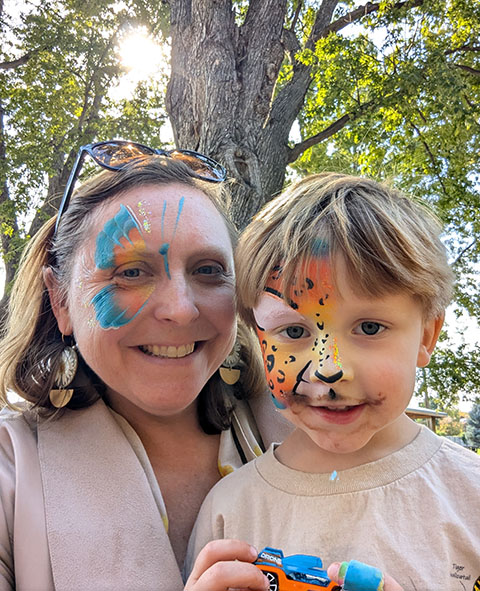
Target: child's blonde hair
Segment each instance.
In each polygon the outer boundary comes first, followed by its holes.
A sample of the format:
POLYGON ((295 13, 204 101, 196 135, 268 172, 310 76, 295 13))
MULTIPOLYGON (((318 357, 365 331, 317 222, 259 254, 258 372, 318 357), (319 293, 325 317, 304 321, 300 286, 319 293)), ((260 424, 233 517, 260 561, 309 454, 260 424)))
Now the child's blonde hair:
POLYGON ((236 253, 238 295, 240 312, 247 322, 253 326, 252 309, 256 304, 273 269, 281 265, 285 292, 291 287, 300 262, 307 262, 320 249, 327 248, 331 256, 343 256, 350 279, 361 293, 375 297, 398 291, 406 292, 418 299, 427 318, 442 315, 451 298, 453 285, 453 275, 447 260, 446 250, 440 239, 441 223, 425 204, 408 198, 397 190, 369 179, 334 173, 323 173, 309 176, 294 184, 266 205, 253 219, 242 234, 236 253))

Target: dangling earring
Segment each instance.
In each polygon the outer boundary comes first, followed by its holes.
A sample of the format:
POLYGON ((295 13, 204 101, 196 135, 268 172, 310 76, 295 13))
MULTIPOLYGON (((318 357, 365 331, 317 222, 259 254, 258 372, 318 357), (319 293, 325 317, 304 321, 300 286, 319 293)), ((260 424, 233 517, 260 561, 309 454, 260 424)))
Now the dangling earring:
MULTIPOLYGON (((50 391, 49 397, 53 406, 57 408, 61 408, 67 405, 70 401, 74 392, 73 388, 68 388, 75 376, 78 365, 78 356, 76 352, 77 345, 71 346, 66 345, 62 351, 59 366, 56 372, 54 384, 55 388, 50 391)), ((62 342, 64 338, 62 334, 62 342)))
POLYGON ((241 373, 239 368, 234 366, 238 366, 240 362, 240 344, 237 340, 234 345, 233 349, 227 357, 222 364, 219 369, 220 376, 223 381, 229 385, 233 385, 238 382, 241 373))

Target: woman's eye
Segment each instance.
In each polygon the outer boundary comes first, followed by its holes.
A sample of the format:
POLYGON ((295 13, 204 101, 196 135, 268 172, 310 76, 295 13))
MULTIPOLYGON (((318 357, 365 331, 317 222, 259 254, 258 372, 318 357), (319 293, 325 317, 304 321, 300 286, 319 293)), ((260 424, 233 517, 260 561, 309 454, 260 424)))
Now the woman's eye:
POLYGON ((222 267, 218 265, 202 265, 195 270, 195 274, 204 275, 218 275, 223 274, 224 271, 222 267))
POLYGON ((307 333, 306 329, 301 326, 295 325, 287 327, 284 331, 284 332, 289 338, 294 339, 298 339, 304 336, 308 336, 308 331, 307 333))
POLYGON ((141 274, 141 270, 137 268, 132 268, 130 269, 126 269, 121 272, 122 276, 128 279, 138 278, 141 274))
POLYGON ((376 335, 377 334, 385 329, 385 327, 379 323, 370 321, 366 321, 361 323, 360 327, 362 334, 370 336, 376 335))

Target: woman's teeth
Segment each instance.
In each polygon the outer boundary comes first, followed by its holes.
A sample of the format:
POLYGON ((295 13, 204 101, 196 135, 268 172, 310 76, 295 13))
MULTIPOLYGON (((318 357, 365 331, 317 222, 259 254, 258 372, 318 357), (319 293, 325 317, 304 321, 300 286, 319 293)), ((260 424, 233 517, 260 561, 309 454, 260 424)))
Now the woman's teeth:
POLYGON ((144 345, 139 347, 143 352, 153 356, 171 358, 179 358, 184 357, 190 354, 194 351, 195 343, 183 345, 178 346, 180 347, 172 346, 144 345))

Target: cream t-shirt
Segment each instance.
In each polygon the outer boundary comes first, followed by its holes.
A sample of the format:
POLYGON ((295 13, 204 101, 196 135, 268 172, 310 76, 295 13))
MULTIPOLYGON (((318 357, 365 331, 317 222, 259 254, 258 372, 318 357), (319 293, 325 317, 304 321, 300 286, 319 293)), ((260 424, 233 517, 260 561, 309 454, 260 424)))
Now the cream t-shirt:
POLYGON ((273 446, 262 456, 220 481, 209 494, 201 510, 191 539, 187 560, 187 570, 201 549, 210 539, 229 538, 244 539, 261 550, 265 545, 282 549, 285 555, 302 553, 319 556, 327 567, 331 562, 355 559, 374 565, 389 573, 408 591, 476 591, 475 582, 480 586, 480 456, 436 435, 424 426, 412 442, 393 454, 377 461, 339 472, 333 480, 331 474, 315 474, 300 472, 284 466, 276 459, 273 446))

